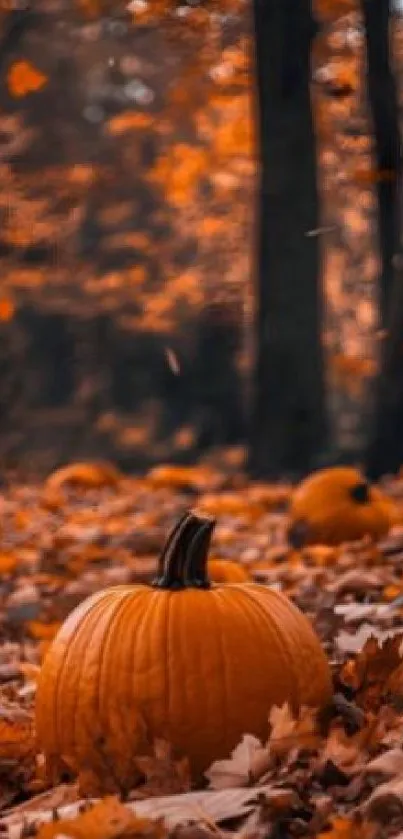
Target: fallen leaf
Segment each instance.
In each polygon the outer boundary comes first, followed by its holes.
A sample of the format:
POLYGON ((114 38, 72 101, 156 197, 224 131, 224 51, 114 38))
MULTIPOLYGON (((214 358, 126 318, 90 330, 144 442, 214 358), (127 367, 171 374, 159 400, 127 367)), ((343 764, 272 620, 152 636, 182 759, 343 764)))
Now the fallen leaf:
POLYGON ((268 742, 268 746, 271 754, 280 757, 284 757, 291 751, 295 749, 315 749, 320 742, 321 738, 317 728, 314 709, 308 708, 302 708, 298 717, 293 716, 289 706, 286 702, 283 706, 272 708, 269 717, 269 721, 271 729, 268 742))
POLYGON ((89 488, 100 488, 105 486, 116 487, 122 477, 119 471, 112 464, 104 462, 79 462, 62 467, 51 474, 45 483, 45 491, 50 491, 54 492, 66 484, 78 487, 89 488))
POLYGON ((376 787, 366 802, 362 806, 362 810, 367 817, 380 822, 386 824, 397 815, 401 816, 403 809, 403 779, 399 777, 376 787))
POLYGON ((21 98, 31 93, 39 91, 46 86, 48 81, 47 76, 32 65, 29 61, 21 60, 13 63, 10 67, 7 74, 7 83, 10 94, 16 98, 21 98))
POLYGON ((271 758, 268 749, 263 747, 260 741, 254 736, 247 734, 233 751, 229 760, 215 761, 205 773, 210 788, 218 790, 238 786, 249 786, 260 778, 269 769, 271 758))
POLYGON ((381 643, 373 637, 369 638, 361 652, 354 659, 350 659, 343 667, 340 678, 343 683, 354 690, 357 704, 367 710, 374 710, 378 709, 383 700, 385 689, 392 674, 401 664, 401 651, 403 640, 403 633, 399 634, 392 638, 388 638, 385 642, 381 643))
POLYGON ((187 759, 175 760, 173 757, 170 745, 161 739, 154 742, 154 754, 151 756, 134 757, 134 763, 145 778, 145 782, 142 786, 142 794, 147 795, 156 795, 178 793, 184 792, 190 789, 191 783, 189 763, 187 759))
POLYGON ((139 818, 119 801, 116 797, 111 796, 105 798, 83 813, 70 820, 58 820, 51 824, 46 824, 41 827, 36 835, 38 839, 56 839, 61 836, 67 836, 73 839, 120 839, 120 837, 144 837, 148 836, 152 839, 161 839, 167 834, 161 823, 145 818, 139 818))
MULTIPOLYGON (((271 785, 265 785, 260 787, 245 789, 236 788, 217 791, 201 791, 163 797, 154 797, 125 805, 128 810, 141 818, 163 819, 168 829, 173 829, 181 825, 205 823, 209 824, 225 822, 229 819, 236 819, 245 816, 255 808, 262 797, 277 796, 279 791, 271 785)), ((23 831, 27 829, 27 818, 22 819, 17 811, 0 820, 0 826, 9 830, 9 839, 22 839, 23 831)), ((74 804, 63 807, 58 811, 59 820, 57 824, 76 817, 86 802, 82 800, 74 804)), ((54 815, 53 810, 31 812, 30 820, 36 824, 51 822, 54 815)), ((285 789, 284 793, 288 795, 290 791, 285 789)), ((49 839, 46 835, 39 839, 49 839)), ((56 834, 51 834, 50 839, 54 838, 56 834)))
POLYGON ((364 773, 367 775, 382 776, 389 777, 390 779, 397 775, 403 775, 403 751, 400 749, 392 749, 376 757, 365 766, 364 773))

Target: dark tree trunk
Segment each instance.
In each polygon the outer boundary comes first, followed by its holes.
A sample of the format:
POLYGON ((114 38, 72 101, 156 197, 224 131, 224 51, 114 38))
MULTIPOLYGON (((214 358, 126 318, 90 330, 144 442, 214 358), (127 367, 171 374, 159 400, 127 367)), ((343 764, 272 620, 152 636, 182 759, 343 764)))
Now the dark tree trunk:
POLYGON ((369 477, 376 480, 383 474, 396 472, 403 462, 403 289, 402 244, 399 240, 399 229, 402 223, 401 202, 401 146, 399 134, 398 105, 389 44, 389 20, 390 14, 386 0, 363 0, 366 29, 368 60, 368 89, 373 118, 378 172, 388 176, 378 181, 379 222, 379 234, 382 265, 380 280, 380 300, 381 322, 386 331, 382 346, 380 372, 376 385, 375 403, 365 460, 366 470, 369 477))
POLYGON ((390 294, 393 281, 393 257, 396 251, 398 234, 397 207, 399 198, 398 187, 398 179, 400 152, 400 143, 398 117, 398 100, 390 53, 390 43, 389 28, 390 14, 388 0, 362 0, 366 35, 368 96, 372 115, 375 144, 375 154, 377 174, 379 245, 380 247, 381 267, 379 295, 382 327, 387 327, 390 294))
POLYGON ((390 307, 389 330, 384 338, 380 372, 376 385, 376 395, 374 416, 371 425, 369 442, 365 457, 366 472, 371 479, 375 480, 383 475, 396 473, 403 463, 403 252, 399 257, 395 272, 394 284, 390 298, 390 307))
POLYGON ((315 139, 312 121, 310 90, 311 67, 310 62, 312 37, 316 33, 309 0, 254 0, 254 14, 257 72, 257 96, 261 167, 258 216, 257 317, 256 329, 257 341, 251 430, 251 470, 255 475, 280 476, 290 472, 299 473, 310 469, 326 437, 325 403, 321 331, 322 312, 319 282, 319 238, 312 233, 319 225, 315 139))

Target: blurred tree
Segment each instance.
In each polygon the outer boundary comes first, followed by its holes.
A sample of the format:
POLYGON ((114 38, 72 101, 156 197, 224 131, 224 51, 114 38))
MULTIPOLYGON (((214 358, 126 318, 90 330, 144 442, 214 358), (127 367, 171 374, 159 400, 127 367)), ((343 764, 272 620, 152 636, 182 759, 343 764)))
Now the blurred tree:
POLYGON ((368 90, 372 113, 376 143, 375 150, 378 171, 387 172, 388 178, 378 180, 379 234, 381 264, 380 285, 379 289, 381 320, 383 331, 380 371, 376 385, 375 403, 368 446, 365 455, 366 468, 369 476, 375 479, 386 473, 396 472, 403 462, 403 277, 401 229, 399 245, 399 229, 402 223, 401 202, 401 147, 398 118, 398 104, 391 52, 390 37, 390 25, 391 8, 386 0, 363 0, 363 8, 366 30, 368 73, 368 90))
POLYGON ((311 0, 254 0, 258 120, 260 135, 260 173, 258 219, 258 250, 256 308, 256 352, 252 416, 250 426, 250 465, 254 475, 279 476, 289 472, 304 472, 313 466, 327 437, 322 345, 321 347, 322 305, 319 283, 319 221, 315 135, 313 131, 310 92, 311 66, 311 46, 317 27, 313 18, 311 0))
POLYGON ((378 224, 381 265, 379 292, 381 321, 382 327, 387 328, 388 312, 390 293, 393 281, 393 257, 396 251, 398 230, 398 201, 399 197, 398 178, 400 151, 400 142, 398 118, 398 103, 396 85, 392 65, 390 38, 390 25, 391 8, 388 0, 362 0, 367 52, 367 72, 368 94, 372 118, 375 141, 374 151, 377 171, 386 175, 376 180, 378 199, 378 224))

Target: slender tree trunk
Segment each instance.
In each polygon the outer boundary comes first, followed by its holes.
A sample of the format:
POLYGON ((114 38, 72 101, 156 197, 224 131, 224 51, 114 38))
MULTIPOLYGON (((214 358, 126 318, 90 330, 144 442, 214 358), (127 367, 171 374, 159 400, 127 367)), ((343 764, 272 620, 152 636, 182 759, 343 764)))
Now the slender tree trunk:
POLYGON ((380 372, 376 385, 375 403, 365 460, 367 474, 375 480, 383 474, 396 472, 403 462, 403 255, 401 235, 402 214, 400 204, 402 197, 401 146, 399 132, 397 95, 389 44, 389 23, 390 15, 387 0, 362 0, 366 27, 368 62, 368 90, 373 117, 378 173, 387 175, 378 181, 379 227, 380 253, 382 263, 380 278, 380 301, 381 323, 386 331, 382 346, 380 372))
POLYGON ((400 142, 398 118, 398 100, 390 53, 390 39, 389 30, 390 12, 388 0, 362 0, 362 5, 366 32, 368 96, 372 115, 375 140, 375 154, 377 174, 378 216, 379 239, 381 262, 380 286, 379 290, 381 322, 383 327, 387 327, 390 294, 393 282, 393 257, 396 252, 398 233, 398 202, 399 198, 398 179, 400 152, 400 142))
POLYGON ((376 396, 374 416, 372 420, 368 447, 365 456, 366 471, 369 477, 374 480, 385 474, 392 474, 397 472, 403 463, 403 249, 398 257, 390 302, 389 328, 383 342, 380 373, 376 385, 376 396))
POLYGON ((260 191, 258 213, 257 317, 256 328, 257 343, 251 428, 250 465, 254 474, 273 476, 304 472, 310 468, 326 437, 325 402, 321 333, 322 311, 319 283, 319 238, 313 234, 319 223, 315 139, 312 121, 310 90, 311 67, 310 62, 312 38, 315 32, 310 0, 254 0, 258 118, 260 134, 260 191))

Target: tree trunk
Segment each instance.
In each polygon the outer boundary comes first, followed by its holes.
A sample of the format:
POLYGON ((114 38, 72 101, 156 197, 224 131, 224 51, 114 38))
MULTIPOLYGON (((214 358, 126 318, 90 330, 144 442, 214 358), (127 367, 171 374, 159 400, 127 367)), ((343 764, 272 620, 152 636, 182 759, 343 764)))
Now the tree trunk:
POLYGON ((362 5, 366 32, 368 96, 372 115, 375 143, 378 207, 378 222, 381 268, 379 293, 381 322, 383 327, 387 327, 390 294, 393 282, 393 257, 396 251, 398 238, 398 202, 399 198, 398 181, 400 150, 400 142, 398 118, 398 102, 390 52, 390 44, 389 29, 390 13, 388 0, 362 0, 362 5))
POLYGON ((390 14, 386 0, 363 0, 366 29, 368 60, 368 90, 373 117, 378 174, 385 173, 386 177, 378 179, 379 225, 380 252, 382 264, 380 279, 380 303, 381 323, 386 331, 382 346, 380 372, 376 385, 374 410, 365 458, 366 471, 370 478, 377 479, 383 474, 396 472, 403 462, 403 254, 401 240, 399 246, 399 229, 402 223, 401 202, 401 146, 399 134, 398 105, 389 46, 389 22, 390 14))
POLYGON ((289 473, 300 473, 310 469, 326 438, 325 401, 321 335, 322 309, 319 282, 319 238, 312 234, 319 224, 315 139, 312 121, 310 90, 311 67, 310 62, 312 36, 316 33, 309 0, 254 0, 254 14, 257 72, 257 95, 261 169, 258 215, 257 315, 256 330, 257 341, 251 426, 250 464, 253 474, 276 477, 289 473))

